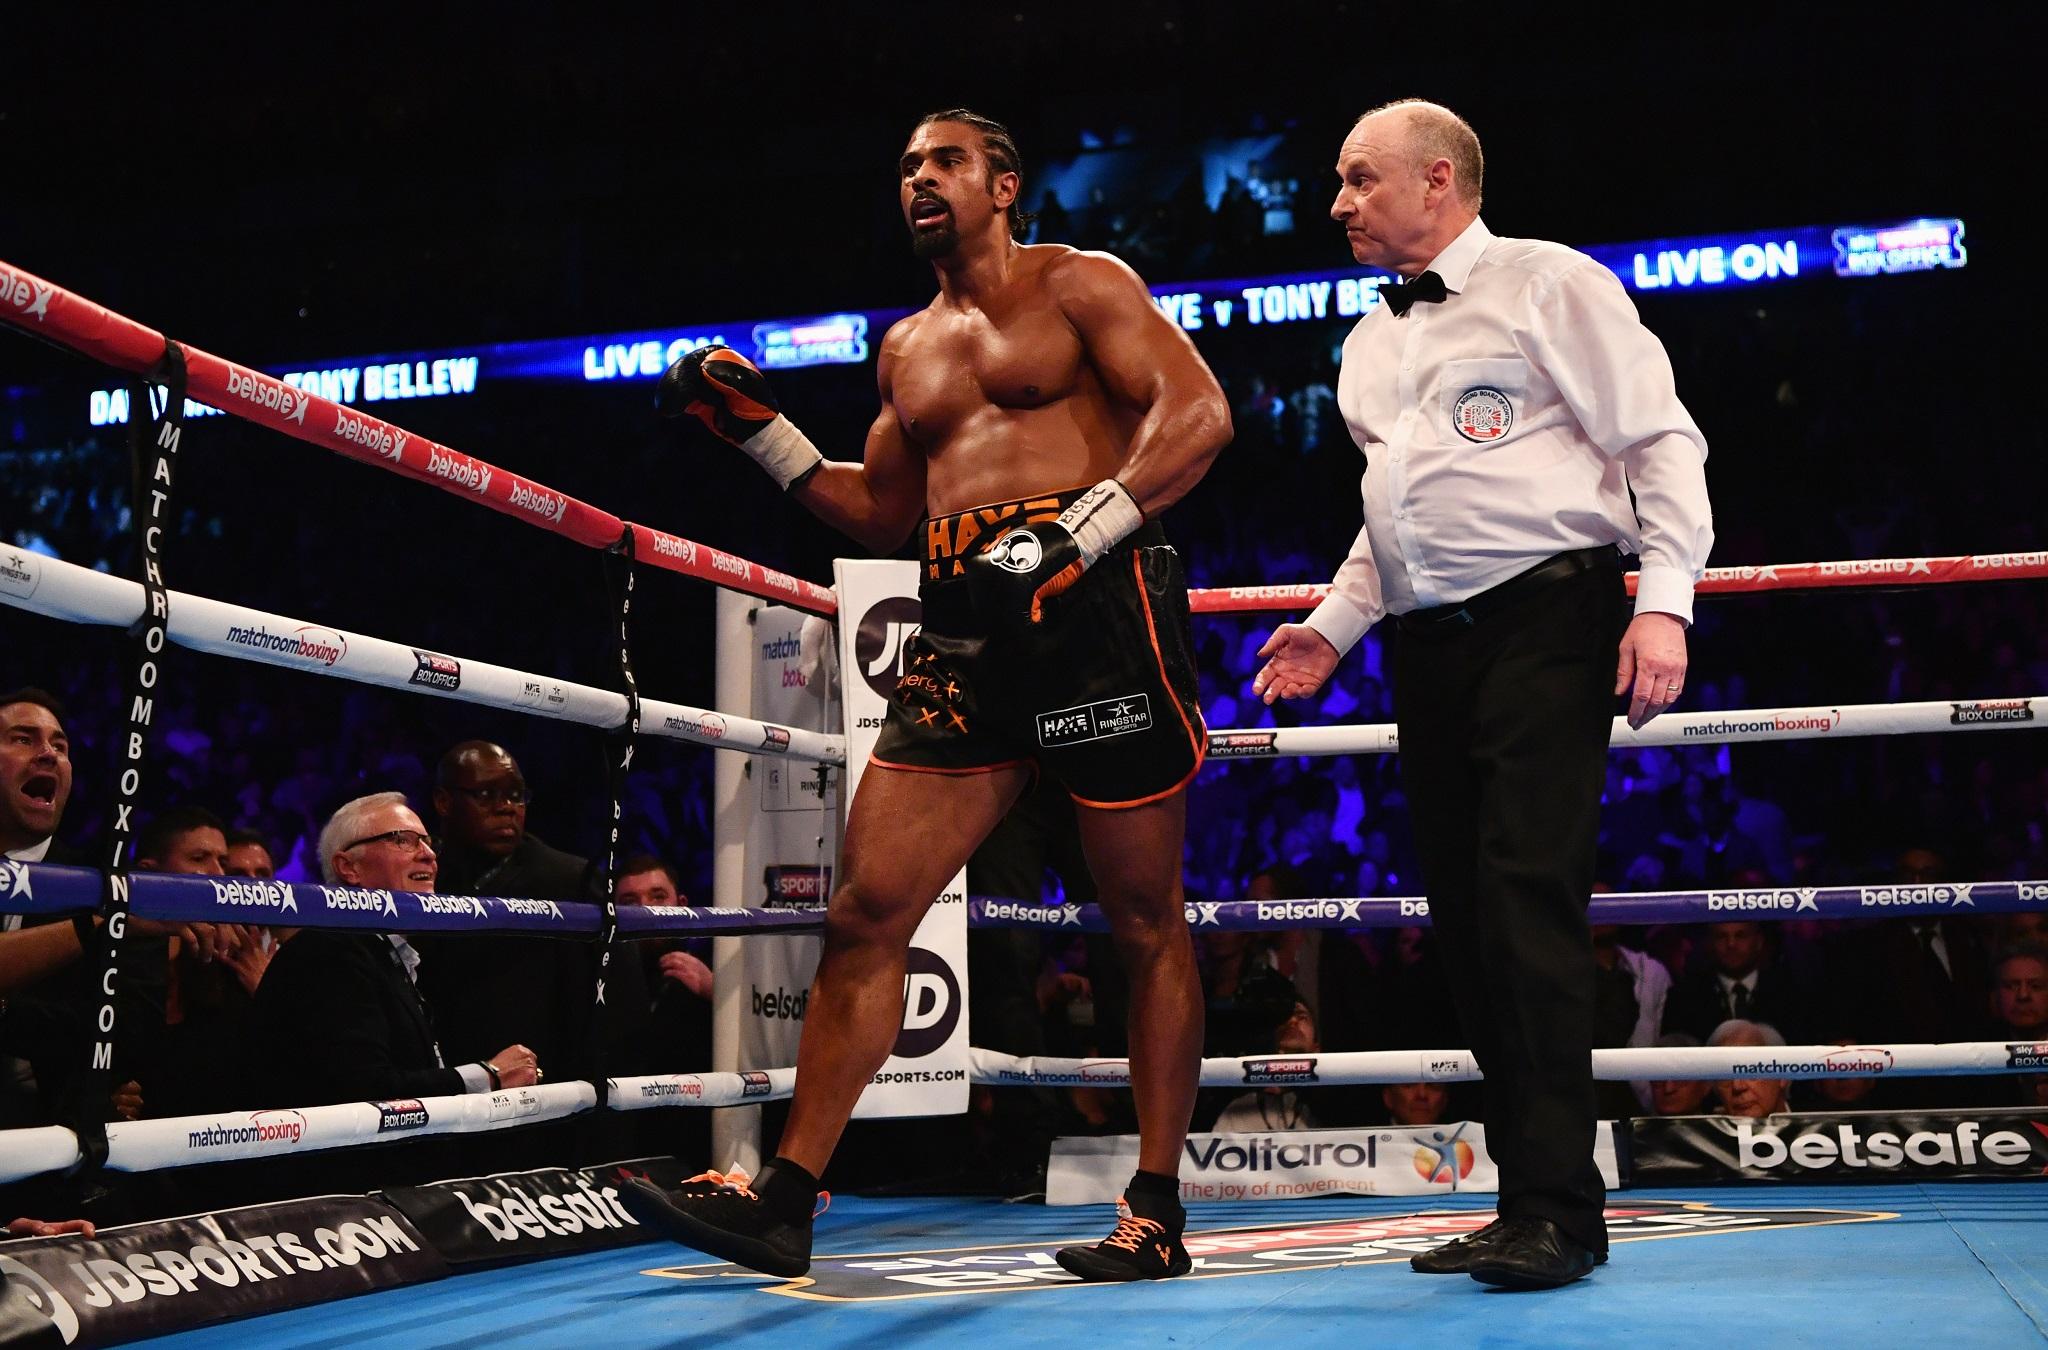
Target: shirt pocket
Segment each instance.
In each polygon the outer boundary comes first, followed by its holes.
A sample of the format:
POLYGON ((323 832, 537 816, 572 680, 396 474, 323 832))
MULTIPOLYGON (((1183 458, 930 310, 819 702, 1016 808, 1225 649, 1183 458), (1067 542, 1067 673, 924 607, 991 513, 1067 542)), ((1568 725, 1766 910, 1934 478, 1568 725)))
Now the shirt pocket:
POLYGON ((1529 362, 1521 358, 1480 358, 1444 362, 1439 387, 1440 416, 1449 444, 1465 443, 1482 446, 1496 445, 1515 436, 1527 410, 1530 381, 1529 362))

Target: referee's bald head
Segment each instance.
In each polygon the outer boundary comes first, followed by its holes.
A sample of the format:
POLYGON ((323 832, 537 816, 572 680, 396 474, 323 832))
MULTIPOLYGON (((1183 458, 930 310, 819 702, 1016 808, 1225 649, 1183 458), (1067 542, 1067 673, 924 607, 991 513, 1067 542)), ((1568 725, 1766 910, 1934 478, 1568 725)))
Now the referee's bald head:
POLYGON ((1409 98, 1383 104, 1364 113, 1353 128, 1371 119, 1385 119, 1401 127, 1403 140, 1418 169, 1425 173, 1438 160, 1449 161, 1459 200, 1477 212, 1482 202, 1484 160, 1479 140, 1471 125, 1450 109, 1431 101, 1409 98))

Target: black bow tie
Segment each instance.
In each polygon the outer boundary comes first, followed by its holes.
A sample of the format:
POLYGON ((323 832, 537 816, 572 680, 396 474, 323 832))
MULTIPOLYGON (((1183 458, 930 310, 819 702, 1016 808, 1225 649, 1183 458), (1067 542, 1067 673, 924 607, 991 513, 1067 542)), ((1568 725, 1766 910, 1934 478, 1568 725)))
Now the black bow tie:
POLYGON ((1447 299, 1448 292, 1442 277, 1433 271, 1425 271, 1413 280, 1405 284, 1381 288, 1379 294, 1397 317, 1405 315, 1416 302, 1441 303, 1447 299))

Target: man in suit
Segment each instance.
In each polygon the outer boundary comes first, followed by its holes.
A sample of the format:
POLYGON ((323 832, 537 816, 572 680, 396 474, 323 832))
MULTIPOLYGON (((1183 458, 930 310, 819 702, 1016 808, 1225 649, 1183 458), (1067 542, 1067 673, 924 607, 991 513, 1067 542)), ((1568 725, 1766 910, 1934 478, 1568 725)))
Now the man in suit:
POLYGON ((1811 996, 1772 958, 1762 925, 1754 922, 1725 922, 1707 927, 1711 968, 1686 975, 1672 987, 1666 1003, 1662 1030, 1706 1039, 1725 1021, 1762 1022, 1779 1029, 1794 1043, 1805 1043, 1812 1030, 1811 996))
MULTIPOLYGON (((442 1057, 431 1015, 414 982, 422 960, 405 938, 397 934, 307 928, 279 949, 256 991, 253 1041, 260 1088, 253 1106, 283 1108, 344 1102, 449 1095, 531 1085, 544 1076, 535 1054, 523 1044, 509 1044, 483 1060, 451 1066, 442 1057)), ((329 883, 369 889, 434 892, 439 863, 422 824, 400 793, 387 792, 356 799, 338 809, 319 834, 323 876, 329 883)))
MULTIPOLYGON (((423 938, 417 945, 424 959, 420 987, 437 1013, 444 1049, 455 1059, 479 1056, 511 1041, 529 1045, 562 1076, 579 1075, 595 975, 587 945, 534 935, 474 936, 423 938)), ((565 901, 594 900, 589 862, 550 846, 526 829, 530 791, 517 761, 504 748, 485 741, 466 741, 452 747, 439 761, 432 803, 439 823, 440 889, 443 893, 565 901)), ((638 980, 636 963, 613 961, 617 978, 638 980)), ((622 1006, 639 1006, 640 988, 622 1006)), ((622 999, 630 992, 614 983, 622 999)))

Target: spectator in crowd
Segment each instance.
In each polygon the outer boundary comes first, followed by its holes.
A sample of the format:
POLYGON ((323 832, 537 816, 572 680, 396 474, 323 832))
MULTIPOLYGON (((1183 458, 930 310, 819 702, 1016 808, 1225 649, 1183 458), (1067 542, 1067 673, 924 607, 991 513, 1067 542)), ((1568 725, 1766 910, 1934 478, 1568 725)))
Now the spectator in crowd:
POLYGON ((1663 1029, 1709 1038, 1712 1031, 1725 1021, 1763 1021, 1797 1038, 1805 1034, 1811 1022, 1809 995, 1770 958, 1770 943, 1761 924, 1749 920, 1709 924, 1707 934, 1711 967, 1679 978, 1667 998, 1663 1029))
MULTIPOLYGON (((1275 1083, 1241 1095, 1228 1102, 1212 1127, 1214 1133, 1247 1133, 1316 1129, 1322 1127, 1300 1091, 1275 1083)), ((1306 1003, 1297 999, 1288 1018, 1275 1031, 1270 1049, 1275 1056, 1312 1055, 1321 1051, 1314 1013, 1306 1003)))
POLYGON ((1994 971, 1993 1006, 1996 1020, 1994 1031, 1997 1036, 2012 1041, 2048 1042, 2048 947, 2034 942, 2010 946, 2001 952, 1994 971))
MULTIPOLYGON (((706 962, 683 945, 683 939, 644 939, 635 944, 641 949, 647 984, 653 989, 657 1007, 665 993, 664 982, 674 982, 698 1001, 708 1003, 713 994, 713 972, 706 962)), ((618 904, 662 908, 674 907, 685 903, 667 863, 652 854, 641 853, 629 857, 620 864, 614 895, 618 904)))
MULTIPOLYGON (((1648 1104, 1654 1115, 1662 1117, 1700 1114, 1707 1104, 1713 1088, 1711 1081, 1696 1079, 1659 1079, 1636 1085, 1639 1091, 1646 1094, 1648 1104)), ((1698 1038, 1680 1033, 1666 1033, 1654 1043, 1661 1048, 1699 1046, 1698 1038)))
MULTIPOLYGON (((356 930, 307 928, 279 950, 257 989, 250 1038, 254 1106, 279 1107, 448 1095, 534 1085, 545 1073, 534 1052, 522 1043, 506 1045, 484 1059, 449 1067, 436 1039, 433 1016, 414 983, 424 960, 400 935, 356 930)), ((354 887, 434 893, 439 862, 422 823, 398 792, 355 798, 336 811, 319 834, 325 881, 354 887)))
MULTIPOLYGON (((1761 1119, 1787 1110, 1788 1080, 1754 1077, 1742 1077, 1718 1082, 1714 1089, 1721 1113, 1728 1116, 1761 1119)), ((1718 1047, 1782 1047, 1787 1043, 1784 1035, 1770 1025, 1742 1019, 1728 1019, 1715 1028, 1707 1041, 1708 1045, 1718 1047)))
POLYGON ((1436 1082, 1389 1084, 1381 1090, 1381 1099, 1391 1125, 1406 1127, 1414 1127, 1444 1123, 1450 1093, 1444 1084, 1436 1082))
MULTIPOLYGON (((563 1077, 581 1076, 587 1053, 585 1041, 595 979, 594 955, 588 946, 539 935, 483 936, 459 935, 420 938, 420 989, 435 1012, 444 1051, 455 1060, 473 1060, 508 1042, 528 1045, 563 1077)), ((517 761, 501 747, 485 741, 464 741, 447 750, 437 766, 432 805, 440 824, 442 893, 571 901, 594 899, 593 873, 585 859, 554 849, 526 829, 530 789, 517 761)), ((617 987, 621 1007, 644 1005, 644 980, 635 961, 614 962, 614 974, 629 975, 638 990, 617 987)))
POLYGON ((259 879, 269 879, 275 876, 276 869, 268 840, 262 831, 239 826, 226 832, 227 851, 223 874, 230 876, 259 879))
MULTIPOLYGON (((148 1113, 159 1118, 224 1109, 236 1097, 241 1070, 236 1052, 246 1033, 244 1024, 253 995, 274 950, 261 932, 238 924, 216 925, 216 941, 204 948, 173 936, 166 974, 160 1067, 147 1082, 148 1113)), ((223 876, 228 853, 227 832, 219 817, 202 807, 187 806, 162 811, 148 820, 136 837, 136 867, 139 871, 198 876, 223 876)))
MULTIPOLYGON (((19 862, 82 862, 86 860, 54 840, 70 796, 73 781, 69 738, 64 726, 62 707, 52 695, 31 687, 0 694, 0 854, 19 862)), ((7 932, 21 928, 19 915, 4 916, 7 932)))
MULTIPOLYGON (((1838 999, 1852 1006, 1860 1035, 1884 1043, 1936 1043, 1971 1039, 1980 1027, 1990 991, 1989 957, 1974 917, 1928 916, 1889 919, 1841 934, 1829 963, 1838 999)), ((1926 886, 1954 879, 1942 858, 1927 848, 1912 848, 1900 855, 1892 873, 1897 884, 1908 886, 1926 886)))

